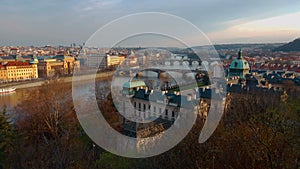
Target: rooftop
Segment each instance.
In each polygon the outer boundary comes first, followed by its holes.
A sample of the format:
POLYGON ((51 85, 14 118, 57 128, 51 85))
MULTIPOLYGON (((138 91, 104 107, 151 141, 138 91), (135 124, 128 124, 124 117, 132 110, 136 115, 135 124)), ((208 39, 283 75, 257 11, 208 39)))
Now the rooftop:
POLYGON ((231 66, 230 64, 230 69, 250 69, 249 63, 244 59, 243 60, 242 51, 240 48, 240 51, 238 53, 238 58, 232 61, 231 66))
POLYGON ((144 81, 136 80, 131 80, 123 84, 123 88, 132 88, 141 87, 145 87, 146 85, 144 81))
POLYGON ((15 62, 9 62, 5 65, 8 66, 27 66, 31 65, 27 62, 13 61, 15 62))

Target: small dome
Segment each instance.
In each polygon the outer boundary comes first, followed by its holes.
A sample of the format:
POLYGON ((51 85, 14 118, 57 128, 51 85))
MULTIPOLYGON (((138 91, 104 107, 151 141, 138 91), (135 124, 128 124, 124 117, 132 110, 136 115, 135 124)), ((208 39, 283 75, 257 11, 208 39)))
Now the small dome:
POLYGON ((242 54, 242 50, 240 49, 238 53, 238 58, 233 61, 230 66, 230 69, 237 69, 246 70, 250 70, 250 68, 249 63, 245 60, 243 59, 242 54))
POLYGON ((228 77, 235 77, 237 76, 241 78, 245 78, 245 75, 249 73, 250 69, 250 67, 249 63, 245 60, 243 59, 242 55, 242 51, 240 48, 240 51, 238 53, 238 58, 232 61, 232 62, 229 69, 228 77))
POLYGON ((242 59, 237 58, 239 59, 235 59, 232 63, 231 62, 230 69, 250 69, 249 64, 247 61, 241 58, 242 59))
POLYGON ((123 88, 129 88, 127 89, 131 88, 144 87, 147 85, 143 82, 145 81, 136 80, 133 80, 129 81, 123 84, 123 88))

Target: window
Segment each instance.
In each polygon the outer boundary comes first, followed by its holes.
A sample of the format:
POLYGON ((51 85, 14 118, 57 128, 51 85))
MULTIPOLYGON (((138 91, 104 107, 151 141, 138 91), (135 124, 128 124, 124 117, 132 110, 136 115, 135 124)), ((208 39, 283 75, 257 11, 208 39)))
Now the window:
POLYGON ((146 109, 146 105, 144 103, 143 106, 144 112, 146 109))
POLYGON ((168 116, 168 109, 166 109, 165 112, 165 116, 168 116))
POLYGON ((175 115, 175 112, 173 110, 172 112, 172 116, 174 119, 175 115))
POLYGON ((134 102, 134 106, 136 109, 136 102, 134 102))
POLYGON ((154 105, 153 111, 156 112, 156 107, 154 105))

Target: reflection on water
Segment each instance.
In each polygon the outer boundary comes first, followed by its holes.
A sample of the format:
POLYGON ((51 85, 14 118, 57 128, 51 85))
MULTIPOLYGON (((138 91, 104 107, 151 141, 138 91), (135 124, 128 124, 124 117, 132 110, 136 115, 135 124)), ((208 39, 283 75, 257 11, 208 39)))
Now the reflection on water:
POLYGON ((6 93, 0 94, 0 111, 2 111, 4 107, 5 106, 6 106, 7 112, 11 112, 15 106, 17 106, 22 100, 22 99, 26 98, 27 95, 30 94, 30 90, 31 90, 35 89, 33 88, 29 89, 18 89, 14 92, 10 93, 6 93))
MULTIPOLYGON (((1 113, 3 109, 5 105, 8 113, 9 113, 13 111, 15 107, 25 99, 26 99, 28 95, 30 95, 31 92, 38 89, 37 87, 33 87, 31 88, 21 89, 17 89, 15 92, 11 93, 0 94, 0 111, 1 113)), ((81 95, 89 95, 91 94, 91 90, 92 85, 95 85, 94 83, 87 81, 83 81, 81 82, 77 82, 77 84, 80 84, 80 87, 78 91, 81 95)), ((108 80, 100 79, 102 80, 97 80, 96 83, 97 84, 96 87, 100 88, 104 86, 109 85, 109 80, 108 80)), ((71 96, 70 99, 72 99, 71 96)), ((109 91, 104 91, 107 92, 109 91)))

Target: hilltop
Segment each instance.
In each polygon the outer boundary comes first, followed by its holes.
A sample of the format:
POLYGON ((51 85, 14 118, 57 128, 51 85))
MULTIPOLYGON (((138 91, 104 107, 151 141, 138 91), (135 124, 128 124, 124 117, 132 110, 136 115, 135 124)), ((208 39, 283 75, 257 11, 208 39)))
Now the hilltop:
POLYGON ((274 51, 278 51, 289 52, 294 52, 292 51, 300 52, 300 38, 298 38, 293 41, 278 47, 274 49, 274 51))
MULTIPOLYGON (((280 46, 285 44, 283 43, 238 43, 236 44, 216 44, 212 45, 214 46, 216 50, 237 50, 241 48, 246 49, 253 49, 251 50, 257 49, 268 50, 272 50, 278 48, 280 46)), ((204 47, 210 47, 208 46, 194 46, 196 47, 191 47, 195 49, 200 49, 204 47)))

